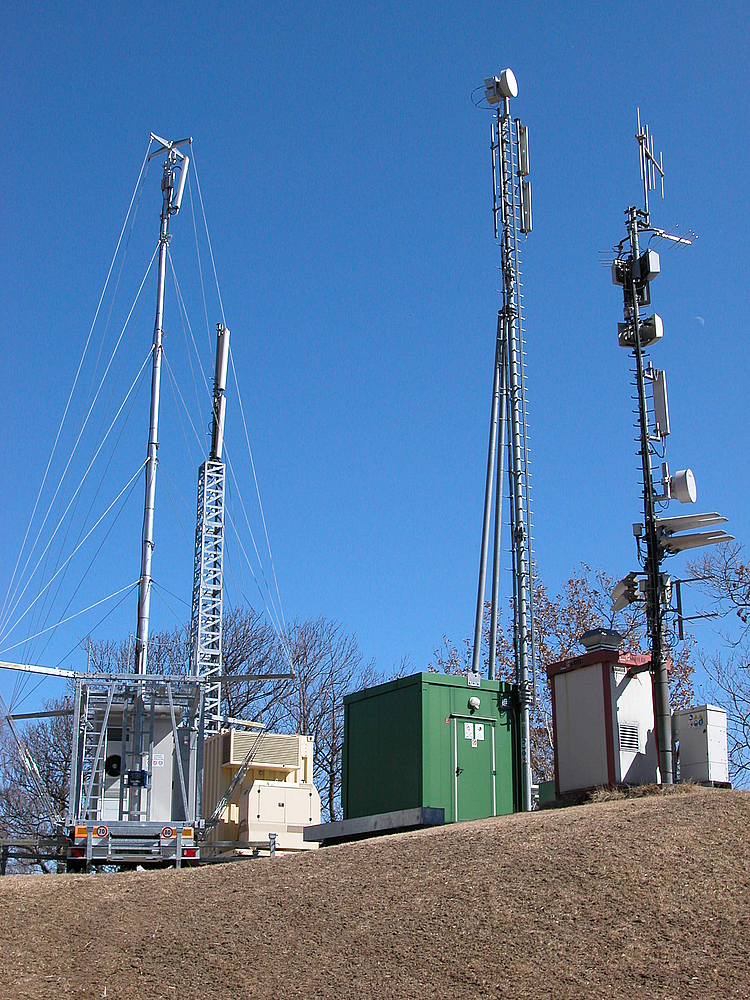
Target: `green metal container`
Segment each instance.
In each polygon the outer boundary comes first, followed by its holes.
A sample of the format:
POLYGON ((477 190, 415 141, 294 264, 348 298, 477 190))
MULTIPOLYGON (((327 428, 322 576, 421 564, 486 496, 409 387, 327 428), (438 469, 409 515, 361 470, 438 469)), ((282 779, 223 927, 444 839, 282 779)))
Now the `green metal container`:
POLYGON ((345 726, 343 751, 342 806, 345 820, 415 807, 444 808, 446 823, 510 813, 520 809, 520 745, 517 721, 515 684, 481 679, 480 687, 469 687, 466 677, 434 673, 419 673, 345 696, 345 726), (470 706, 471 698, 479 698, 479 707, 470 706))

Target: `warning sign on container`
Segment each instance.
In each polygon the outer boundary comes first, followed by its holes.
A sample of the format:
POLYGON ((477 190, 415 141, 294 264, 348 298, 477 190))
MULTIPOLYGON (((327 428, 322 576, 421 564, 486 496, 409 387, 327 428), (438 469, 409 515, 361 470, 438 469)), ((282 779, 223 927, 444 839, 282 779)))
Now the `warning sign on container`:
POLYGON ((464 723, 464 734, 466 740, 474 740, 474 723, 464 723))

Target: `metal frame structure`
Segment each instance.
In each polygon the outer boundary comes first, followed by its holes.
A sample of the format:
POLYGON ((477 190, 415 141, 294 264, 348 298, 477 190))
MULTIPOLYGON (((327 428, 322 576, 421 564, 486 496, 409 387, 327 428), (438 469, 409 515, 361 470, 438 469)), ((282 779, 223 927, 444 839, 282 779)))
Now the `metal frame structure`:
POLYGON ((517 84, 511 71, 506 69, 500 76, 485 80, 484 96, 489 106, 497 108, 491 127, 494 233, 500 247, 503 303, 498 316, 482 536, 472 664, 472 675, 479 677, 490 526, 493 510, 493 483, 494 479, 494 534, 488 676, 493 680, 496 672, 496 642, 500 581, 504 459, 507 436, 509 492, 509 513, 513 586, 513 630, 516 673, 520 704, 524 810, 531 810, 530 712, 535 698, 535 653, 533 599, 533 565, 523 305, 520 258, 521 237, 532 229, 527 128, 510 114, 510 99, 517 95, 517 84))
POLYGON ((157 711, 163 714, 168 710, 176 753, 177 775, 184 821, 192 825, 196 819, 196 754, 203 683, 191 677, 158 674, 140 675, 136 682, 132 675, 92 674, 77 677, 75 683, 73 730, 77 737, 71 764, 68 804, 65 821, 68 825, 100 819, 107 761, 112 756, 119 758, 118 773, 123 779, 120 783, 117 822, 152 822, 151 801, 155 722, 157 711), (124 793, 141 788, 146 794, 145 809, 133 811, 133 797, 124 793), (120 731, 120 739, 112 742, 109 731, 120 731), (143 754, 148 754, 148 768, 143 767, 143 754), (140 732, 135 728, 139 720, 143 728, 140 732))
MULTIPOLYGON (((148 671, 148 648, 158 450, 158 438, 166 264, 170 238, 170 218, 179 212, 190 160, 179 148, 192 143, 192 138, 169 142, 151 133, 157 146, 147 157, 164 156, 158 256, 157 298, 152 347, 152 374, 136 637, 132 671, 87 673, 3 662, 2 667, 70 678, 76 683, 73 705, 73 746, 66 816, 58 816, 40 789, 41 802, 66 844, 71 864, 88 864, 97 859, 111 863, 199 856, 195 845, 196 827, 202 827, 202 748, 207 724, 215 727, 221 711, 221 631, 224 512, 224 479, 221 455, 228 342, 228 331, 220 327, 214 407, 214 432, 211 457, 201 468, 194 606, 196 624, 192 631, 191 669, 186 675, 153 673, 148 671), (153 801, 155 730, 163 735, 170 732, 175 794, 163 787, 158 809, 153 801), (118 802, 109 797, 106 818, 103 813, 106 774, 115 781, 118 802)), ((6 707, 3 715, 12 720, 6 707)))
MULTIPOLYGON (((89 867, 94 863, 112 864, 175 861, 200 857, 199 843, 217 819, 220 807, 206 820, 203 816, 204 741, 207 735, 218 732, 222 724, 265 730, 263 724, 221 717, 222 685, 228 682, 249 682, 286 678, 291 674, 223 674, 222 656, 223 567, 225 516, 225 465, 222 459, 230 330, 218 324, 210 457, 199 468, 193 591, 190 631, 190 660, 186 674, 161 674, 148 671, 148 650, 156 485, 166 261, 170 239, 170 218, 179 212, 190 159, 178 148, 193 143, 191 138, 170 142, 152 133, 151 140, 159 144, 147 158, 164 155, 158 255, 157 299, 152 348, 152 372, 136 640, 132 668, 119 672, 87 672, 0 661, 0 668, 66 678, 75 681, 73 708, 73 748, 66 815, 59 816, 47 793, 10 712, 0 696, 0 707, 17 741, 21 757, 53 826, 57 826, 57 852, 46 837, 43 850, 72 867, 89 867), (154 779, 154 767, 165 767, 157 784, 154 779), (158 734, 163 752, 155 753, 158 734)), ((10 850, 28 851, 28 844, 17 842, 2 844, 5 860, 10 850)), ((259 743, 256 739, 243 765, 245 774, 259 743)), ((276 834, 268 840, 271 855, 276 834)))

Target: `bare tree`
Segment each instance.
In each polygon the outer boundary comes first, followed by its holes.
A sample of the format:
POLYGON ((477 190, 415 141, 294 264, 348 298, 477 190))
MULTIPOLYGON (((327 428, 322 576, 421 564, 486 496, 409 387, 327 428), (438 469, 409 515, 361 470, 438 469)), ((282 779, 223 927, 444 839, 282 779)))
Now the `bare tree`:
POLYGON ((365 664, 355 636, 347 634, 340 624, 322 617, 302 622, 295 621, 288 630, 288 644, 295 674, 294 682, 287 687, 283 697, 283 725, 291 731, 314 736, 314 779, 321 796, 324 817, 334 821, 339 818, 344 726, 344 696, 351 691, 376 682, 373 662, 365 664))
MULTIPOLYGON (((223 711, 230 717, 263 721, 267 728, 313 736, 314 740, 314 781, 321 795, 324 817, 339 819, 345 693, 377 681, 372 663, 365 664, 355 637, 346 633, 342 625, 322 617, 293 623, 281 638, 262 616, 251 608, 234 608, 225 615, 223 631, 223 672, 243 676, 242 681, 223 683, 223 711), (292 678, 263 680, 264 675, 291 672, 292 678), (258 681, 245 679, 247 675, 259 675, 258 681)), ((7 837, 36 837, 53 832, 8 727, 0 725, 0 832, 7 837)), ((65 813, 72 743, 72 722, 70 713, 28 724, 23 731, 24 740, 39 769, 42 782, 60 813, 65 813)), ((151 634, 149 641, 149 670, 156 673, 185 673, 189 668, 189 637, 185 626, 151 634)), ((82 644, 87 651, 91 671, 122 672, 132 667, 132 643, 126 640, 94 642, 87 638, 82 644)), ((45 704, 46 711, 67 711, 72 707, 72 696, 45 704)), ((38 863, 47 870, 41 858, 38 863)))
MULTIPOLYGON (((37 793, 35 785, 25 766, 16 741, 7 724, 0 720, 0 836, 10 839, 35 838, 55 834, 52 819, 46 813, 37 793)), ((38 770, 41 781, 58 813, 64 814, 67 803, 68 781, 72 744, 71 696, 67 696, 44 702, 44 711, 62 713, 49 718, 30 722, 20 729, 21 737, 38 770)), ((15 862, 16 870, 26 870, 37 866, 44 871, 51 871, 50 865, 40 857, 34 862, 15 862)))
MULTIPOLYGON (((281 674, 291 672, 288 649, 264 616, 253 609, 236 607, 225 615, 223 629, 223 670, 225 674, 255 675, 281 674)), ((290 688, 290 680, 258 680, 228 682, 223 685, 223 709, 228 716, 264 722, 269 730, 277 727, 284 716, 282 703, 290 688)))
POLYGON ((721 637, 727 649, 727 653, 701 657, 701 662, 709 680, 708 696, 727 709, 729 773, 732 782, 745 786, 750 785, 750 565, 745 561, 743 545, 736 543, 716 546, 688 565, 689 572, 698 582, 709 603, 705 610, 718 616, 722 620, 721 637))

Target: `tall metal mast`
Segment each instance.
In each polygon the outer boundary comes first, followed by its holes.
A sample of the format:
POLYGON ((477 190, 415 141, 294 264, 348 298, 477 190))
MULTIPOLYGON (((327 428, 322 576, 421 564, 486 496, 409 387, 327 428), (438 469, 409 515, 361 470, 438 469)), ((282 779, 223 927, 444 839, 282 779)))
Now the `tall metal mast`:
POLYGON ((530 712, 534 697, 535 681, 530 497, 527 433, 523 317, 520 272, 520 234, 528 234, 532 229, 527 130, 519 120, 510 118, 510 101, 519 91, 512 71, 506 68, 500 76, 485 80, 484 99, 497 110, 491 130, 495 235, 500 244, 503 304, 498 319, 478 594, 476 610, 472 673, 479 676, 487 560, 496 457, 494 554, 489 649, 489 678, 495 677, 502 515, 502 486, 506 423, 508 428, 510 515, 513 583, 514 643, 520 709, 524 810, 531 810, 530 712), (497 430, 500 421, 499 447, 497 430))
POLYGON ((655 718, 661 782, 670 785, 674 779, 671 714, 668 675, 669 641, 665 624, 671 601, 672 581, 661 568, 664 557, 688 549, 731 539, 721 530, 684 535, 678 533, 690 528, 710 527, 727 520, 714 513, 670 518, 662 516, 661 508, 674 498, 685 504, 696 500, 695 482, 691 470, 685 469, 670 476, 667 463, 663 462, 661 482, 655 484, 652 461, 655 441, 659 443, 662 457, 665 453, 665 439, 670 432, 666 387, 666 373, 644 365, 644 350, 663 338, 663 324, 660 315, 643 316, 640 309, 651 304, 650 282, 660 271, 659 256, 648 244, 653 238, 689 245, 691 241, 651 226, 648 194, 655 186, 658 173, 664 195, 662 156, 654 156, 653 138, 638 114, 638 142, 644 201, 643 210, 631 205, 626 211, 627 237, 617 246, 618 254, 612 265, 612 281, 623 288, 623 323, 618 324, 618 340, 621 347, 631 350, 634 361, 638 403, 639 451, 643 484, 643 524, 633 525, 644 576, 643 588, 639 587, 638 573, 632 573, 619 582, 612 593, 614 612, 645 596, 647 628, 654 690, 655 718), (649 382, 653 409, 653 429, 649 420, 649 382), (641 251, 640 234, 647 235, 647 249, 641 251))
MULTIPOLYGON (((135 673, 140 677, 145 677, 148 667, 148 646, 151 588, 152 582, 151 567, 154 544, 154 514, 158 456, 158 429, 160 394, 166 261, 170 237, 169 226, 170 216, 178 213, 187 175, 189 158, 178 151, 177 147, 191 142, 190 137, 173 143, 152 134, 152 139, 162 144, 150 154, 149 159, 166 152, 161 186, 163 198, 160 227, 156 311, 152 347, 152 376, 141 560, 138 600, 138 616, 135 645, 135 673), (175 190, 175 169, 179 166, 180 173, 178 185, 175 190)), ((133 760, 141 767, 144 750, 145 731, 143 693, 141 685, 136 698, 133 731, 133 760)), ((129 785, 127 815, 129 820, 140 820, 144 815, 142 796, 144 790, 142 781, 129 785)), ((149 811, 149 794, 147 790, 146 815, 149 811)))
POLYGON ((673 784, 673 774, 671 716, 664 629, 664 608, 660 576, 661 551, 658 538, 655 507, 655 492, 653 480, 645 377, 644 372, 641 321, 638 302, 639 287, 641 283, 640 266, 639 229, 649 227, 648 201, 644 213, 632 206, 627 209, 627 223, 632 257, 628 281, 632 307, 633 352, 635 357, 643 484, 643 496, 646 548, 646 610, 651 653, 651 669, 654 679, 654 695, 659 759, 662 783, 673 784))
POLYGON ((138 602, 138 617, 135 647, 135 672, 144 675, 147 669, 151 582, 151 566, 154 543, 154 511, 158 457, 158 430, 163 332, 163 316, 167 252, 170 239, 169 224, 170 217, 179 211, 187 175, 189 158, 179 151, 178 147, 192 143, 191 137, 172 142, 164 140, 152 133, 152 138, 162 145, 149 155, 149 159, 166 152, 161 186, 163 195, 159 243, 157 301, 152 350, 152 375, 149 432, 147 455, 141 565, 138 602), (178 184, 175 189, 175 168, 179 170, 178 184))

